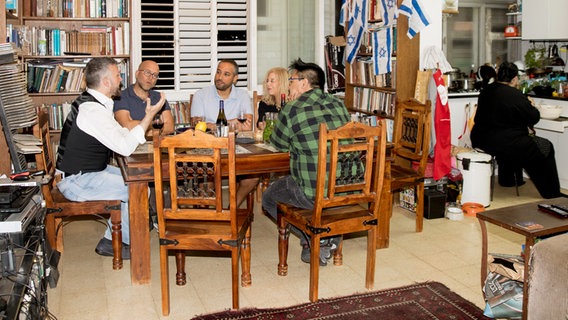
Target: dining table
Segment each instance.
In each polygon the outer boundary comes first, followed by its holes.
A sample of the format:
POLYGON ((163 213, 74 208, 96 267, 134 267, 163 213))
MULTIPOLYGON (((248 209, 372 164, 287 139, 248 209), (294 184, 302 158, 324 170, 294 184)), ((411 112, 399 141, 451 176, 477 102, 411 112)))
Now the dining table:
MULTIPOLYGON (((125 182, 128 186, 129 198, 129 216, 130 222, 131 282, 138 285, 149 284, 151 280, 151 261, 149 215, 149 186, 154 180, 153 145, 151 140, 140 146, 131 156, 118 156, 116 160, 125 182)), ((279 151, 269 144, 263 143, 251 143, 250 139, 246 139, 246 143, 240 143, 237 138, 236 153, 236 161, 237 175, 260 175, 268 173, 284 173, 289 172, 289 153, 279 151)), ((221 163, 226 165, 226 159, 221 163)))

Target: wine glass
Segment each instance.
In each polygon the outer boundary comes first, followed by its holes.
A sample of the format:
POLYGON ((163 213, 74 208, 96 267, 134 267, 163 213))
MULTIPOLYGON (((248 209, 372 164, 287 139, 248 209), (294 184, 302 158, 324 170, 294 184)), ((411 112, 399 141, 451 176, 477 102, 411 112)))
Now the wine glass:
POLYGON ((159 130, 161 135, 161 133, 162 129, 164 125, 163 117, 161 113, 155 115, 152 121, 152 127, 159 130))
POLYGON ((239 114, 237 118, 237 119, 240 123, 242 127, 243 126, 247 119, 246 118, 245 111, 242 107, 239 112, 239 114))

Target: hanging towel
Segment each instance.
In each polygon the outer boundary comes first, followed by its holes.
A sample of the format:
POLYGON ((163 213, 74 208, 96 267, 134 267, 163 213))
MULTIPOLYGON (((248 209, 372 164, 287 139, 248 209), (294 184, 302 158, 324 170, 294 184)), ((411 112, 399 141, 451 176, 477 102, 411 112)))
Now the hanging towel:
POLYGON ((399 9, 399 13, 407 16, 409 20, 409 28, 407 34, 407 36, 411 39, 419 32, 424 28, 430 24, 430 19, 426 11, 423 10, 424 6, 422 4, 420 0, 403 0, 403 1, 399 9))
POLYGON ((436 135, 436 143, 434 149, 434 167, 433 178, 437 180, 449 174, 451 170, 451 131, 450 112, 448 102, 448 93, 446 88, 441 70, 438 69, 433 75, 437 91, 436 106, 434 118, 434 123, 436 135))
POLYGON ((444 54, 440 48, 435 46, 430 46, 424 50, 423 61, 423 69, 441 69, 442 73, 452 72, 452 67, 446 58, 444 54))
POLYGON ((348 33, 346 41, 347 42, 346 51, 346 61, 349 63, 353 63, 356 57, 362 38, 367 26, 367 0, 352 0, 348 6, 349 8, 349 22, 348 33))
POLYGON ((392 28, 388 27, 372 33, 373 59, 374 75, 389 73, 392 71, 392 65, 391 61, 392 53, 392 28))

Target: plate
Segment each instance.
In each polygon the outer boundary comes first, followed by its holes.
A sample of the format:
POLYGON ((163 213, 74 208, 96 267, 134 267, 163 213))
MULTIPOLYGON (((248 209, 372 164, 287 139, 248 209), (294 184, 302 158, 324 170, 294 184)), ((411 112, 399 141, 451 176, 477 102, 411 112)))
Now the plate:
POLYGON ((238 144, 253 144, 255 142, 254 139, 246 137, 239 137, 241 138, 236 138, 235 141, 238 144))

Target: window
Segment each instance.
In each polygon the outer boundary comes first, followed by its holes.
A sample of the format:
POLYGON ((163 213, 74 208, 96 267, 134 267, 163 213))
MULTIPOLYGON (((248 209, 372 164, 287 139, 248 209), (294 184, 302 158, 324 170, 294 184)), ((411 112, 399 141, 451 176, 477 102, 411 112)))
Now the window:
POLYGON ((508 23, 506 14, 507 10, 504 5, 481 4, 473 5, 469 5, 460 3, 459 14, 449 15, 444 16, 443 21, 444 36, 443 43, 444 49, 447 58, 451 65, 458 68, 463 72, 469 73, 471 69, 476 70, 481 65, 486 63, 495 64, 499 64, 504 61, 514 61, 518 59, 515 54, 511 53, 515 44, 514 42, 509 42, 504 36, 504 30, 508 23))
MULTIPOLYGON (((138 8, 136 2, 140 3, 140 13, 133 12, 133 20, 140 16, 140 35, 133 34, 134 45, 133 51, 140 47, 140 53, 132 52, 134 69, 141 60, 152 59, 160 64, 160 77, 156 86, 159 90, 186 91, 194 91, 211 84, 218 60, 225 58, 236 59, 240 66, 238 87, 248 87, 251 91, 262 87, 261 83, 267 70, 276 66, 288 66, 292 60, 300 57, 306 61, 315 62, 323 66, 323 44, 325 35, 334 34, 336 3, 342 0, 219 0, 215 1, 203 0, 133 0, 133 8, 138 8)), ((134 33, 137 29, 133 22, 134 33)))

